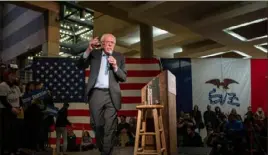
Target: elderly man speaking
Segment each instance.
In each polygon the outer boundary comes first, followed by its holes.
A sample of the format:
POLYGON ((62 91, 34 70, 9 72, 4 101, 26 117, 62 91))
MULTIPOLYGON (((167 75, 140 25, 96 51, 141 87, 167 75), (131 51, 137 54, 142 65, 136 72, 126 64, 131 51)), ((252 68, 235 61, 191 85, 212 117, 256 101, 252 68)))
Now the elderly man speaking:
POLYGON ((104 34, 99 41, 97 37, 90 41, 87 49, 79 60, 78 63, 78 67, 82 68, 86 68, 90 66, 90 74, 86 90, 86 95, 88 99, 90 111, 93 122, 90 124, 94 123, 94 128, 96 135, 97 145, 102 155, 110 155, 112 154, 116 131, 117 125, 117 110, 121 109, 121 92, 119 82, 126 82, 127 73, 125 67, 125 59, 119 52, 113 51, 116 43, 116 38, 111 34, 104 34), (97 44, 101 44, 101 48, 95 48, 99 45, 97 44))

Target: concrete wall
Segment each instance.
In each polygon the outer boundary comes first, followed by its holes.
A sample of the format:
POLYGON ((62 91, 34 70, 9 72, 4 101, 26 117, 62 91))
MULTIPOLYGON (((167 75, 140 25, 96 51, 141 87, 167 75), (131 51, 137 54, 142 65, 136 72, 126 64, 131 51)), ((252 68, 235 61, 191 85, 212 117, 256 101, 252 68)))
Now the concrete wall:
POLYGON ((11 4, 4 4, 3 12, 2 35, 2 48, 1 57, 3 61, 7 61, 12 59, 26 52, 31 49, 36 47, 46 42, 46 32, 45 17, 43 13, 31 10, 11 4))

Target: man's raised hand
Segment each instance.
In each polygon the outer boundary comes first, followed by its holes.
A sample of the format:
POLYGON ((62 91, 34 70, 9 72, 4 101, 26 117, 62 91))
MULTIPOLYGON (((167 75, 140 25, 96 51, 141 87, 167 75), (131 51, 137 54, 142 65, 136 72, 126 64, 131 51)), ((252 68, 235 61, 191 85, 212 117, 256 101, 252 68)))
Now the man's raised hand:
POLYGON ((93 38, 95 39, 90 40, 89 45, 87 51, 88 53, 92 51, 95 47, 99 45, 99 38, 97 37, 93 38))

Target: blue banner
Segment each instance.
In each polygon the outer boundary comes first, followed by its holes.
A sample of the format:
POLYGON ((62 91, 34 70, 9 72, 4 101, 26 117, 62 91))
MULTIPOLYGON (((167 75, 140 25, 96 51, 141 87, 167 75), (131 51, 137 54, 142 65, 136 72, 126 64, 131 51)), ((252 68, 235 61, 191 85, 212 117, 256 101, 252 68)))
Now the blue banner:
POLYGON ((191 112, 192 110, 192 88, 191 59, 185 58, 170 58, 172 59, 166 58, 161 58, 161 62, 163 70, 168 70, 174 74, 176 78, 176 90, 177 92, 176 99, 177 115, 179 115, 179 112, 182 111, 187 112, 191 112))
POLYGON ((59 109, 53 106, 47 105, 42 101, 46 98, 49 97, 51 97, 48 90, 44 89, 38 89, 40 90, 35 90, 27 94, 23 95, 22 100, 23 106, 26 107, 27 107, 32 104, 38 104, 39 107, 45 114, 50 115, 57 115, 58 110, 59 109))

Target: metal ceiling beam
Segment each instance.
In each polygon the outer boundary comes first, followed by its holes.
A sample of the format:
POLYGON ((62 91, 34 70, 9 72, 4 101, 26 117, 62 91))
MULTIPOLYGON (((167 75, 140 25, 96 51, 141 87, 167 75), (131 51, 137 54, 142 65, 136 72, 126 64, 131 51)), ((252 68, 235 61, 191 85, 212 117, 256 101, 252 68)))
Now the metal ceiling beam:
POLYGON ((68 18, 64 20, 74 23, 76 23, 83 26, 88 27, 92 29, 93 29, 93 23, 88 21, 87 22, 78 20, 76 19, 70 18, 68 18))

